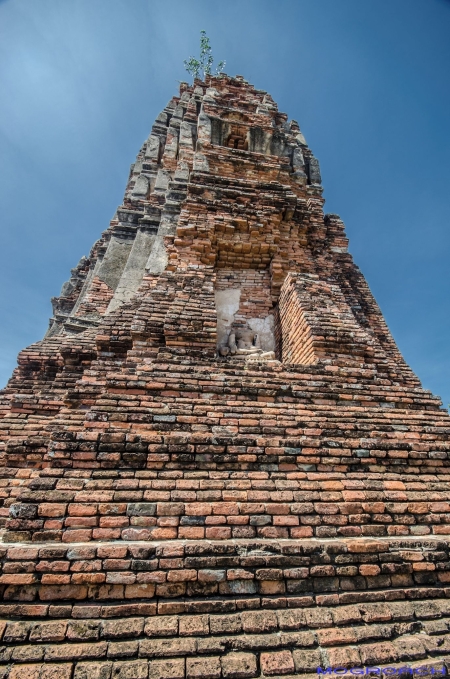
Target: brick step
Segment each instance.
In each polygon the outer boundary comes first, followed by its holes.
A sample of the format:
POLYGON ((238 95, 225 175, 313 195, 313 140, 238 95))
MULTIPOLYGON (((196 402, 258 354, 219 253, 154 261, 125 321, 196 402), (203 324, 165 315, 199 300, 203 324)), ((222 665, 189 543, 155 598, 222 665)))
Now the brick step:
MULTIPOLYGON (((331 610, 333 621, 340 610, 356 607, 360 610, 386 610, 385 605, 398 611, 399 606, 408 610, 411 604, 418 618, 437 618, 441 615, 448 616, 448 606, 449 594, 448 589, 420 587, 407 590, 396 589, 372 591, 368 593, 362 591, 354 592, 352 596, 345 595, 341 598, 331 595, 291 597, 271 596, 263 597, 247 596, 239 598, 211 597, 207 599, 189 598, 164 599, 146 602, 129 600, 107 601, 66 601, 55 599, 48 602, 19 602, 0 603, 0 619, 23 620, 85 619, 145 618, 151 616, 194 615, 233 616, 246 611, 320 611, 326 609, 331 610)), ((311 621, 315 613, 310 613, 307 621, 311 621)), ((347 623, 344 615, 342 625, 347 623)), ((389 619, 396 620, 395 616, 389 619)))
POLYGON ((450 534, 450 506, 448 502, 448 491, 420 493, 365 491, 324 492, 312 491, 213 491, 122 490, 110 491, 89 489, 89 482, 83 491, 22 491, 17 502, 9 507, 8 531, 34 531, 33 540, 40 541, 48 535, 52 540, 61 539, 65 542, 79 541, 82 529, 83 539, 104 540, 125 539, 217 539, 265 537, 291 538, 347 536, 360 536, 450 534), (418 495, 422 498, 418 502, 411 498, 418 495))
POLYGON ((84 372, 83 382, 78 382, 77 388, 81 398, 84 390, 94 393, 103 391, 105 387, 123 389, 137 388, 155 390, 154 382, 160 382, 163 388, 175 387, 181 393, 188 391, 206 392, 225 388, 239 394, 252 393, 270 390, 279 398, 296 395, 292 390, 301 394, 311 392, 332 394, 339 391, 365 394, 369 397, 409 398, 428 405, 439 406, 439 399, 422 389, 418 381, 392 380, 369 365, 353 369, 336 366, 312 365, 282 365, 270 366, 264 363, 250 365, 236 360, 208 361, 193 360, 185 364, 176 356, 169 353, 160 355, 157 360, 148 365, 145 360, 145 351, 117 369, 117 362, 95 361, 84 372))
MULTIPOLYGON (((322 492, 331 491, 340 493, 344 491, 373 492, 408 491, 408 501, 430 500, 440 501, 443 497, 438 493, 447 491, 450 480, 450 471, 446 474, 407 474, 400 466, 396 472, 387 473, 370 471, 345 473, 341 472, 290 471, 214 470, 137 470, 129 469, 113 470, 48 468, 41 470, 9 468, 0 470, 1 487, 7 488, 9 483, 16 491, 11 495, 16 498, 24 488, 34 491, 58 490, 79 491, 84 489, 95 490, 123 490, 136 491, 141 489, 165 492, 177 491, 183 493, 204 491, 210 494, 197 497, 203 500, 216 500, 225 499, 219 493, 225 490, 234 491, 263 491, 322 492)), ((346 500, 381 500, 381 496, 366 494, 352 497, 346 496, 346 500)), ((158 500, 165 501, 176 496, 167 494, 154 496, 158 500)), ((325 499, 315 495, 304 495, 301 499, 325 499)), ((389 496, 388 500, 405 501, 405 497, 389 496)), ((176 500, 191 500, 191 496, 180 496, 176 500)), ((271 497, 267 496, 263 500, 269 501, 271 497)))
POLYGON ((18 478, 10 488, 14 493, 4 500, 3 519, 9 529, 4 540, 60 540, 64 541, 134 539, 154 540, 169 539, 289 538, 403 535, 450 535, 450 474, 445 481, 432 476, 416 478, 406 475, 393 475, 390 480, 379 474, 366 474, 364 478, 352 479, 338 474, 333 481, 329 474, 309 473, 302 474, 257 472, 188 472, 183 475, 175 472, 96 472, 47 469, 29 478, 18 478))
POLYGON ((449 464, 450 432, 445 412, 439 410, 434 418, 425 412, 370 409, 318 407, 314 416, 306 409, 294 404, 290 407, 271 404, 228 403, 219 409, 218 405, 190 402, 173 406, 167 402, 143 401, 139 395, 118 395, 103 401, 88 411, 66 409, 52 422, 50 431, 43 421, 28 424, 26 436, 20 427, 6 445, 7 466, 40 466, 44 461, 53 466, 72 466, 80 468, 143 467, 146 462, 152 467, 169 462, 180 467, 196 464, 206 468, 233 462, 253 464, 256 469, 262 464, 318 464, 331 468, 341 465, 354 465, 366 468, 370 465, 403 465, 441 467, 449 464), (243 459, 238 457, 246 453, 253 457, 243 459), (75 433, 73 429, 84 425, 83 430, 75 433), (144 459, 146 453, 156 456, 144 459))
MULTIPOLYGON (((111 661, 83 662, 73 663, 15 665, 0 669, 0 679, 7 679, 88 679, 156 679, 263 679, 283 676, 283 679, 294 679, 300 675, 305 679, 317 679, 317 669, 313 672, 295 671, 295 658, 298 665, 299 651, 295 657, 288 652, 256 654, 238 652, 220 656, 213 656, 202 659, 175 659, 111 661), (258 658, 264 674, 260 673, 258 658), (290 674, 291 669, 296 674, 290 674)), ((389 663, 392 672, 405 673, 409 667, 411 675, 415 673, 419 676, 433 677, 446 675, 449 666, 448 657, 444 655, 413 662, 389 663)), ((355 674, 364 673, 359 662, 359 670, 355 674)), ((358 662, 351 666, 358 667, 358 662)), ((342 663, 338 669, 342 670, 342 663)))
POLYGON ((0 622, 2 641, 0 662, 13 667, 9 676, 25 677, 34 665, 45 662, 49 668, 77 660, 74 677, 144 677, 204 679, 208 677, 257 677, 312 673, 319 667, 353 667, 384 664, 405 664, 435 662, 434 667, 447 661, 450 653, 450 603, 446 601, 434 603, 397 603, 290 610, 248 611, 230 615, 179 615, 106 619, 87 618, 44 621, 21 621, 5 620, 0 622), (132 671, 127 673, 125 662, 132 671))
MULTIPOLYGON (((421 442, 430 440, 430 433, 440 437, 438 448, 431 451, 438 457, 427 461, 426 466, 443 466, 442 459, 448 459, 449 432, 446 412, 438 409, 440 402, 421 389, 389 389, 389 385, 372 384, 362 390, 355 379, 349 388, 334 375, 312 374, 307 385, 286 382, 284 378, 301 377, 295 373, 285 373, 272 390, 268 388, 267 375, 217 375, 215 385, 208 384, 207 371, 196 375, 197 388, 207 390, 201 394, 192 392, 193 387, 179 371, 167 379, 167 373, 152 373, 150 382, 128 380, 123 386, 110 386, 107 395, 98 394, 105 382, 93 389, 87 370, 87 382, 82 381, 83 390, 71 394, 54 393, 53 397, 25 398, 16 403, 18 411, 0 421, 1 435, 10 442, 2 445, 6 452, 6 464, 41 466, 44 460, 53 465, 65 464, 60 459, 63 446, 48 440, 67 435, 65 429, 84 424, 85 429, 98 432, 98 425, 122 433, 125 423, 140 434, 144 426, 149 435, 195 436, 198 430, 210 431, 226 445, 234 445, 238 436, 266 438, 295 436, 302 439, 300 445, 315 450, 321 444, 320 458, 313 463, 333 468, 350 463, 366 468, 368 464, 390 465, 394 456, 396 464, 410 450, 421 452, 421 442), (362 432, 372 430, 371 448, 376 451, 367 459, 367 453, 355 456, 352 451, 361 444, 351 439, 360 437, 362 432), (214 393, 214 402, 205 403, 204 393, 214 393), (326 435, 333 437, 333 450, 327 446, 326 435), (249 384, 246 394, 242 394, 242 384, 246 379, 249 384), (316 430, 313 437, 305 435, 305 429, 316 430), (61 409, 63 397, 71 407, 61 409), (74 406, 82 404, 86 412, 74 406), (399 449, 403 455, 394 455, 399 449), (395 452, 388 455, 389 447, 395 452), (378 403, 387 406, 380 409, 378 403)), ((70 445, 66 456, 74 466, 120 466, 124 461, 111 449, 102 449, 102 459, 94 461, 86 455, 73 459, 70 453, 78 451, 70 445)), ((262 453, 250 462, 255 468, 262 464, 281 463, 279 459, 267 459, 262 453)), ((182 468, 185 462, 176 455, 170 463, 182 468)), ((149 460, 156 465, 167 464, 167 457, 149 460)), ((236 464, 250 464, 249 460, 236 459, 236 464)), ((202 461, 188 458, 188 464, 197 464, 202 461)), ((220 447, 212 451, 220 455, 224 452, 220 447)), ((293 464, 292 457, 281 464, 293 464)), ((412 466, 423 465, 415 459, 412 466)), ((109 384, 123 384, 114 379, 109 384)), ((212 464, 207 460, 203 460, 203 466, 212 464)), ((309 463, 304 459, 299 459, 299 463, 309 463)), ((218 464, 223 466, 225 461, 220 459, 218 464)))
POLYGON ((159 606, 168 600, 183 599, 197 601, 198 610, 206 611, 250 598, 256 606, 274 607, 274 599, 288 607, 324 602, 345 604, 366 600, 383 600, 386 591, 392 599, 421 597, 422 588, 427 587, 427 597, 446 597, 450 580, 450 543, 436 538, 404 539, 278 540, 259 540, 209 541, 191 542, 185 541, 104 543, 5 545, 0 548, 3 565, 0 580, 4 600, 8 602, 27 601, 101 601, 141 599, 159 606))
MULTIPOLYGON (((251 380, 245 375, 230 377, 224 381, 224 376, 216 380, 208 380, 205 375, 199 375, 197 379, 189 378, 182 374, 171 377, 148 373, 140 376, 108 376, 103 395, 125 392, 129 390, 140 390, 143 394, 156 392, 155 383, 160 383, 160 390, 176 390, 182 400, 184 394, 197 399, 204 393, 222 394, 225 399, 227 394, 238 396, 251 396, 255 402, 260 396, 271 396, 275 402, 319 403, 321 398, 326 398, 330 403, 337 402, 350 396, 354 402, 364 402, 375 404, 382 403, 387 400, 392 404, 404 404, 405 409, 412 406, 438 409, 441 404, 440 399, 431 396, 422 390, 405 389, 371 384, 363 381, 359 384, 345 383, 341 381, 320 381, 293 380, 290 374, 274 382, 267 375, 251 380)), ((85 393, 90 396, 95 393, 88 378, 85 385, 78 383, 70 396, 82 400, 85 393)))

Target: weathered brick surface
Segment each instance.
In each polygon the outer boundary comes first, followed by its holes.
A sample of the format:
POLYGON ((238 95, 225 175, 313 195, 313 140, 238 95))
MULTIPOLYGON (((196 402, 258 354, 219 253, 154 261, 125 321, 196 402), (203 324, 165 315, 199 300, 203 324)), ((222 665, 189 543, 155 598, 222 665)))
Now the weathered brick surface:
POLYGON ((320 171, 296 123, 278 110, 271 97, 239 78, 224 77, 182 86, 156 121, 131 170, 123 203, 89 255, 81 260, 53 304, 53 316, 47 337, 19 354, 19 365, 0 398, 0 525, 5 528, 0 551, 0 679, 231 679, 315 676, 317 667, 350 668, 384 664, 441 671, 449 656, 450 590, 450 421, 439 400, 424 389, 402 358, 363 277, 348 252, 343 222, 335 215, 324 215, 320 171))

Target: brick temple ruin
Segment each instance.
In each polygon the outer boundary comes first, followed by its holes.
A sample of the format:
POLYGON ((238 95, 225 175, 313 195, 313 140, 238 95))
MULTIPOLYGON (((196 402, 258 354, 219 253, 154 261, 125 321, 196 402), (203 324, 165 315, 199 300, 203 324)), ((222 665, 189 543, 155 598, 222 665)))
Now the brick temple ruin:
POLYGON ((220 76, 185 85, 159 115, 130 172, 123 203, 87 258, 81 259, 54 303, 47 337, 21 352, 16 370, 0 397, 1 498, 4 529, 0 583, 1 679, 225 679, 317 676, 317 670, 387 666, 442 674, 450 652, 450 506, 449 417, 438 398, 427 392, 402 358, 364 278, 348 252, 343 223, 336 214, 324 214, 319 166, 296 122, 279 112, 271 96, 239 77, 220 76))

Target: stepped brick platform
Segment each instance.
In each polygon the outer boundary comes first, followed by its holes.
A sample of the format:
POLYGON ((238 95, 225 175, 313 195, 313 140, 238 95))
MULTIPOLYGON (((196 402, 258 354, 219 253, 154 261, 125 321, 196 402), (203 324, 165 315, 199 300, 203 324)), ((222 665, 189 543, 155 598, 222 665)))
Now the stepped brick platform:
POLYGON ((380 674, 379 667, 391 667, 387 674, 445 675, 450 661, 450 419, 440 400, 424 389, 400 354, 366 282, 348 252, 344 226, 337 215, 324 215, 319 166, 296 123, 279 112, 271 97, 242 79, 225 76, 180 85, 180 92, 159 115, 130 172, 124 201, 88 257, 83 257, 55 299, 47 337, 19 354, 18 367, 0 397, 0 512, 2 527, 0 590, 0 679, 255 679, 351 673, 380 674))

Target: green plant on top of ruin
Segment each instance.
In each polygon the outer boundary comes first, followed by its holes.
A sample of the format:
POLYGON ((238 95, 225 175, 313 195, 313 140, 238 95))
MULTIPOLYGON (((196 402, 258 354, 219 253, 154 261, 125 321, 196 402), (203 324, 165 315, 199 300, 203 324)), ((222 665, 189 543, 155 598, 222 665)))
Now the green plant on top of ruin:
POLYGON ((184 65, 188 73, 193 76, 194 80, 202 75, 204 80, 207 75, 221 75, 226 63, 225 61, 220 61, 213 72, 213 67, 214 59, 211 46, 210 41, 204 30, 200 30, 200 54, 198 59, 191 56, 188 60, 184 60, 184 65))

